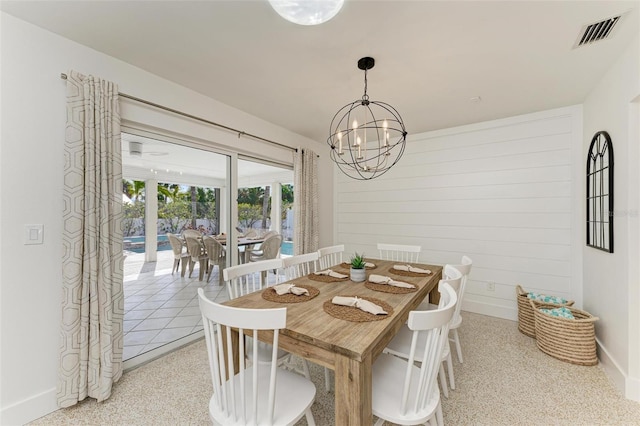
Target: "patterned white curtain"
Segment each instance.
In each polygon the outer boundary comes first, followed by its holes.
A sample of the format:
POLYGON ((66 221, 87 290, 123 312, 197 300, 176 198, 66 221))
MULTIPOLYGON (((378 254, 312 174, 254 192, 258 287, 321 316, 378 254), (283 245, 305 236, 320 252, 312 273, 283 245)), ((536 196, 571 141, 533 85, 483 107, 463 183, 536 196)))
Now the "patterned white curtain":
POLYGON ((295 255, 309 253, 319 250, 319 235, 318 188, 318 165, 317 154, 312 150, 298 148, 297 152, 294 153, 294 188, 295 236, 294 241, 295 255))
POLYGON ((112 385, 122 376, 123 326, 123 310, 122 189, 121 143, 118 87, 113 83, 72 71, 67 76, 67 117, 65 150, 63 260, 63 287, 62 318, 57 398, 59 407, 69 407, 89 396, 102 402, 111 395, 112 385))

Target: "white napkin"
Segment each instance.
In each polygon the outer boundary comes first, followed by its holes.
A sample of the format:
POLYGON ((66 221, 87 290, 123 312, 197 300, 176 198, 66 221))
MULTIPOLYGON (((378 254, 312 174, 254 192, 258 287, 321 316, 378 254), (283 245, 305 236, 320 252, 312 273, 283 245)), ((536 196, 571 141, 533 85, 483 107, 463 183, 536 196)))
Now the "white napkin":
POLYGON ((278 295, 280 295, 289 294, 289 293, 297 295, 309 295, 308 289, 297 287, 293 284, 283 283, 285 284, 280 284, 272 287, 278 295))
POLYGON ((376 265, 373 263, 369 262, 365 262, 365 267, 374 268, 376 265))
POLYGON ((332 303, 337 305, 350 306, 358 308, 366 312, 376 315, 384 315, 389 314, 379 306, 369 301, 356 297, 334 296, 332 300, 332 303))
POLYGON ((385 284, 397 287, 410 288, 415 288, 415 286, 411 284, 404 282, 400 281, 396 281, 388 277, 379 275, 371 274, 369 277, 369 281, 378 284, 385 284))
POLYGON ((348 275, 341 274, 333 271, 331 269, 327 269, 327 270, 315 272, 315 275, 324 275, 342 279, 348 277, 348 275))
POLYGON ((426 269, 422 269, 417 267, 413 267, 413 266, 406 264, 408 265, 394 265, 393 268, 397 270, 399 270, 418 273, 429 274, 431 273, 431 271, 426 269))

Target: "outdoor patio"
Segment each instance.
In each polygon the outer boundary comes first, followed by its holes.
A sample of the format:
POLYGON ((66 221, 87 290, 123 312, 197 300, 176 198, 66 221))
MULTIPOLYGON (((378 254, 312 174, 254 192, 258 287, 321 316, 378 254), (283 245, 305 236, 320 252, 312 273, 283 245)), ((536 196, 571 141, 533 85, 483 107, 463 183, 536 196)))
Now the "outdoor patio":
POLYGON ((198 281, 197 265, 191 278, 181 277, 179 272, 172 275, 173 255, 172 251, 158 251, 156 262, 144 262, 144 253, 131 253, 125 258, 124 273, 125 312, 124 317, 124 350, 123 359, 126 360, 198 331, 202 329, 202 320, 198 306, 197 289, 204 288, 206 296, 216 301, 227 301, 227 291, 218 284, 218 272, 216 267, 209 283, 205 281, 198 281))
MULTIPOLYGON (((198 307, 197 288, 203 288, 206 296, 217 302, 224 302, 229 298, 225 287, 219 285, 219 270, 215 268, 209 281, 198 281, 198 265, 196 264, 191 278, 188 278, 188 269, 184 277, 180 277, 180 270, 172 275, 173 255, 172 250, 162 250, 157 252, 157 262, 146 262, 144 253, 127 252, 124 264, 124 291, 125 297, 124 312, 124 349, 123 360, 127 360, 181 338, 202 330, 202 318, 198 307)), ((275 280, 275 275, 269 274, 270 282, 275 280)))

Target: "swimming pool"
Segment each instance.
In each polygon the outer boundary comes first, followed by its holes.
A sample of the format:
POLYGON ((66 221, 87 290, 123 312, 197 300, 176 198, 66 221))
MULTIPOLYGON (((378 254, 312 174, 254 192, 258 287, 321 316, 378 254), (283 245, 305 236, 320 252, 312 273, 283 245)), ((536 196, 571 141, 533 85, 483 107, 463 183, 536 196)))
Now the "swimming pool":
POLYGON ((281 254, 288 255, 293 255, 293 242, 291 241, 283 241, 282 245, 281 246, 281 254))
MULTIPOLYGON (((124 249, 125 250, 137 253, 145 253, 145 236, 132 236, 130 237, 126 237, 123 239, 124 249)), ((157 235, 157 251, 171 250, 170 244, 166 235, 157 235)))

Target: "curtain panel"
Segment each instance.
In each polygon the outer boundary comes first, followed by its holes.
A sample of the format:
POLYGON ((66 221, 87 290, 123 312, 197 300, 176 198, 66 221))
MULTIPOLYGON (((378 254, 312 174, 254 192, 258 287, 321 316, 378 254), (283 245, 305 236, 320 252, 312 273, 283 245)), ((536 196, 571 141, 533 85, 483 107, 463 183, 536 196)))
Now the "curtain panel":
POLYGON ((121 145, 118 88, 116 84, 91 76, 85 76, 71 70, 67 75, 67 117, 65 143, 63 255, 63 292, 57 401, 60 407, 68 407, 88 397, 103 401, 111 395, 112 386, 122 375, 123 329, 124 298, 123 292, 122 207, 122 180, 121 145))
POLYGON ((318 250, 319 246, 319 229, 318 194, 318 163, 317 154, 312 150, 298 148, 294 155, 294 213, 295 227, 294 250, 296 255, 301 254, 310 253, 318 250))

